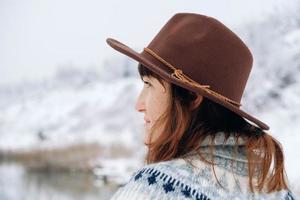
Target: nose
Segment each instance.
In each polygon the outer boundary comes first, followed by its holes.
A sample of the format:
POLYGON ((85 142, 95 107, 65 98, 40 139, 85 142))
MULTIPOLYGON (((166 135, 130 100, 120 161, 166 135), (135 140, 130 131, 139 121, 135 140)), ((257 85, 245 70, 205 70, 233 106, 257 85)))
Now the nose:
POLYGON ((145 111, 145 105, 144 100, 142 96, 142 92, 141 92, 138 97, 135 105, 135 109, 139 112, 141 112, 145 111))

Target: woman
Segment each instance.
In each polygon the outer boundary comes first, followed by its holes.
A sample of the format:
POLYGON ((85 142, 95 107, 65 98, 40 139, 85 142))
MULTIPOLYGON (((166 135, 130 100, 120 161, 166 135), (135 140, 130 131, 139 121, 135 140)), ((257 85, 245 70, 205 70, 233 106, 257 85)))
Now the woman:
POLYGON ((116 50, 134 59, 139 62, 138 69, 144 85, 136 104, 136 110, 145 114, 145 144, 149 149, 146 157, 147 165, 135 173, 130 180, 113 195, 112 199, 194 199, 198 200, 231 199, 272 199, 281 200, 294 199, 288 187, 284 167, 284 157, 281 144, 265 131, 270 127, 241 109, 241 100, 252 66, 253 60, 251 52, 240 38, 223 24, 214 18, 194 13, 178 13, 171 18, 143 51, 138 53, 115 39, 108 38, 107 43, 116 50))

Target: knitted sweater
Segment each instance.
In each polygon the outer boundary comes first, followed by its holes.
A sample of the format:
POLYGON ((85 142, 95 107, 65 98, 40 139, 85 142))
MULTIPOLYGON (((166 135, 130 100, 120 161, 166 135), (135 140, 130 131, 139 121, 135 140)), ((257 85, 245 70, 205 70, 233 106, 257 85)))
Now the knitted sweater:
MULTIPOLYGON (((118 189, 116 193, 112 196, 111 200, 200 200, 227 200, 231 199, 240 200, 252 199, 259 200, 293 200, 295 199, 290 191, 284 190, 267 194, 263 192, 259 193, 252 193, 249 188, 248 175, 248 165, 245 150, 245 146, 240 145, 235 157, 235 162, 232 162, 233 157, 232 152, 234 151, 233 146, 235 140, 232 135, 224 144, 224 134, 218 133, 215 142, 214 160, 215 164, 214 169, 208 164, 200 160, 195 154, 191 154, 185 158, 179 158, 147 165, 135 172, 129 181, 124 185, 118 189), (214 172, 218 178, 215 180, 214 172)), ((206 159, 212 158, 208 156, 210 152, 208 145, 209 141, 205 141, 202 145, 202 152, 207 152, 206 159)), ((240 144, 244 142, 240 140, 240 144)))

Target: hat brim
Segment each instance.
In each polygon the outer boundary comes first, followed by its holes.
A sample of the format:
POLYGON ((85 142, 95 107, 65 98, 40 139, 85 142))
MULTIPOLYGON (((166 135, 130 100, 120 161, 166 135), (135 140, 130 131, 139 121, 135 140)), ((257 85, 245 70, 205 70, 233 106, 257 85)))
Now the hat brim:
POLYGON ((218 97, 198 87, 195 87, 191 85, 187 84, 181 80, 176 78, 155 64, 139 53, 135 51, 131 48, 120 42, 112 38, 107 38, 106 41, 112 48, 128 56, 133 59, 142 64, 150 70, 159 75, 163 78, 179 86, 204 96, 217 103, 223 106, 242 117, 258 126, 259 127, 263 130, 269 130, 269 126, 263 122, 253 116, 252 116, 239 108, 218 97))

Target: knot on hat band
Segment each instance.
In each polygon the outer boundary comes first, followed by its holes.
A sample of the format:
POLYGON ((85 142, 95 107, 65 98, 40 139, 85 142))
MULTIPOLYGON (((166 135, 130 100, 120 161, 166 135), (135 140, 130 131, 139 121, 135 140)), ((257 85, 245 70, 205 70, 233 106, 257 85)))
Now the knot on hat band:
POLYGON ((144 47, 144 51, 148 53, 161 62, 167 66, 174 71, 171 75, 172 76, 192 86, 200 88, 206 92, 211 94, 219 98, 232 104, 236 106, 241 106, 241 104, 226 97, 210 89, 209 90, 210 86, 208 85, 202 85, 195 81, 190 78, 183 73, 182 70, 175 67, 171 64, 162 58, 160 56, 150 49, 146 47, 145 49, 144 47))

